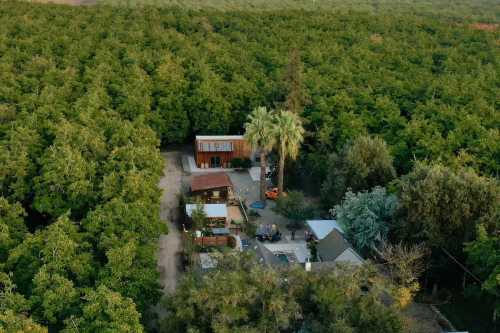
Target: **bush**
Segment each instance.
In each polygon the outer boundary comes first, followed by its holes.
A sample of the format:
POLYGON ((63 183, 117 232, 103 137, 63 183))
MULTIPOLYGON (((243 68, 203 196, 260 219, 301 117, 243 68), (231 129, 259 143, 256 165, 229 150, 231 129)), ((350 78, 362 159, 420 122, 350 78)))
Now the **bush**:
POLYGON ((377 247, 387 240, 387 236, 393 224, 393 215, 397 205, 397 197, 387 193, 385 188, 381 187, 375 187, 371 192, 366 191, 355 193, 348 191, 342 203, 334 208, 336 214, 337 220, 342 226, 349 240, 353 244, 357 251, 365 252, 377 247))
POLYGON ((255 237, 256 235, 257 230, 257 226, 253 223, 252 222, 248 222, 244 224, 244 231, 247 236, 251 238, 255 237))
POLYGON ((306 204, 304 196, 302 192, 296 191, 290 191, 287 196, 280 196, 276 202, 276 207, 273 209, 277 212, 290 220, 288 227, 291 230, 297 230, 302 227, 303 221, 313 216, 313 208, 306 204))
POLYGON ((251 167, 251 160, 247 158, 240 158, 236 157, 231 160, 231 164, 232 168, 239 169, 247 169, 251 167))
POLYGON ((251 217, 259 218, 261 216, 259 212, 255 210, 251 209, 252 210, 248 210, 248 216, 251 217))
POLYGON ((360 136, 351 143, 345 145, 340 154, 332 154, 328 163, 328 174, 321 188, 321 194, 323 203, 326 207, 330 207, 341 202, 342 198, 349 189, 355 193, 364 190, 369 190, 376 186, 384 186, 395 177, 396 174, 393 165, 393 158, 387 145, 383 139, 376 137, 360 136))
POLYGON ((242 168, 243 168, 247 169, 251 167, 252 163, 250 159, 248 158, 246 158, 242 160, 242 168))

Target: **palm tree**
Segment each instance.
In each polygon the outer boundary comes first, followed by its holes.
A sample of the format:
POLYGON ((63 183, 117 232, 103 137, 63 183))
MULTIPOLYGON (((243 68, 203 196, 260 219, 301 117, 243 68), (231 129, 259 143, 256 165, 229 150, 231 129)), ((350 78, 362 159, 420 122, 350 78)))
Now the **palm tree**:
POLYGON ((279 157, 278 184, 278 193, 282 193, 284 181, 284 169, 286 156, 294 159, 297 157, 300 145, 303 140, 304 129, 300 117, 296 114, 289 111, 282 111, 275 117, 275 134, 277 138, 279 157))
POLYGON ((261 169, 260 180, 260 199, 265 202, 266 180, 266 169, 267 163, 266 159, 267 155, 272 149, 276 142, 275 128, 274 123, 274 115, 264 107, 258 107, 249 115, 249 119, 245 126, 245 138, 254 149, 258 149, 260 152, 260 165, 261 169))

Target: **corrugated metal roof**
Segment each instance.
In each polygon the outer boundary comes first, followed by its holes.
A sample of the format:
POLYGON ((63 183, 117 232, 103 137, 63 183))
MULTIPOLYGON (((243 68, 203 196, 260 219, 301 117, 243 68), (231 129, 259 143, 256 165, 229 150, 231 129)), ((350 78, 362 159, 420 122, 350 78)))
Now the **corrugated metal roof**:
POLYGON ((324 238, 328 235, 329 235, 331 231, 335 229, 342 233, 343 233, 343 230, 336 220, 307 220, 306 222, 309 227, 309 228, 314 235, 318 240, 320 240, 324 238))
POLYGON ((197 137, 196 135, 196 140, 241 140, 245 137, 242 135, 198 135, 197 137))
POLYGON ((222 172, 217 172, 219 173, 214 173, 203 175, 196 176, 192 178, 190 186, 193 192, 206 190, 227 187, 232 187, 233 185, 229 177, 226 173, 222 172))
MULTIPOLYGON (((227 218, 228 214, 227 212, 227 208, 226 204, 203 204, 203 209, 207 217, 211 218, 222 217, 227 218)), ((198 204, 186 204, 186 213, 190 218, 192 213, 196 208, 198 204)))

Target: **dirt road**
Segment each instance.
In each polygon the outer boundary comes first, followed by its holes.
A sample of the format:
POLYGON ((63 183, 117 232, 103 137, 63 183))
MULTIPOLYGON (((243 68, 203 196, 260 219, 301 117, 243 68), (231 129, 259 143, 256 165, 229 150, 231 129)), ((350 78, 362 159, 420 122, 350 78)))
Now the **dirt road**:
POLYGON ((158 267, 160 274, 160 281, 165 293, 171 293, 175 290, 180 270, 180 258, 179 253, 181 249, 181 235, 177 227, 172 222, 177 220, 178 195, 181 189, 181 183, 182 171, 180 162, 181 158, 180 152, 170 151, 172 152, 162 152, 162 155, 165 160, 164 175, 160 181, 159 187, 163 190, 161 201, 160 219, 168 225, 169 231, 167 235, 162 235, 159 240, 158 267))

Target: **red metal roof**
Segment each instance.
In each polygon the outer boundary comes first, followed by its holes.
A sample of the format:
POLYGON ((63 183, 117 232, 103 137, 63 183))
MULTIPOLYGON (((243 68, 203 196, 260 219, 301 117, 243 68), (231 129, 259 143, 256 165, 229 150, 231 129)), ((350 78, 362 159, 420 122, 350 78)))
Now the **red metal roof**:
POLYGON ((191 181, 191 191, 195 192, 199 191, 212 189, 226 187, 232 187, 233 185, 229 177, 226 173, 221 172, 219 173, 214 173, 203 175, 193 177, 191 181))

